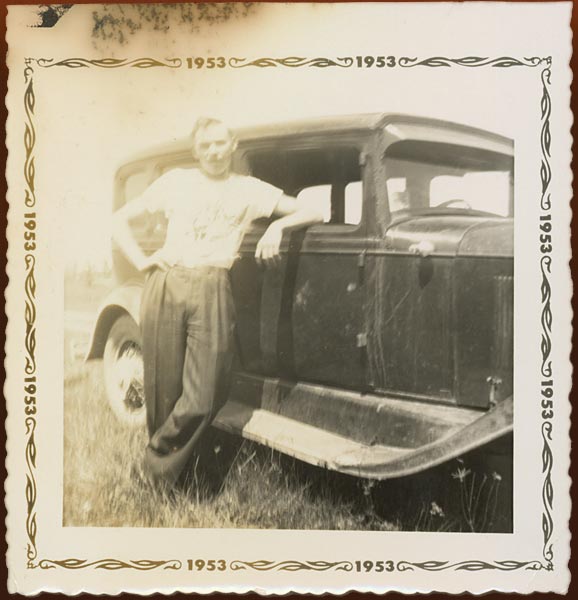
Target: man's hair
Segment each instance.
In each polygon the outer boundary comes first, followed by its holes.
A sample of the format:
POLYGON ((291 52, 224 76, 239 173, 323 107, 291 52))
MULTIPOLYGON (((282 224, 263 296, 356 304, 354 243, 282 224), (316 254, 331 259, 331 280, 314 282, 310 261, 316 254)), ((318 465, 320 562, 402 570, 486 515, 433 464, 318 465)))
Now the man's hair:
POLYGON ((204 130, 213 125, 221 125, 225 127, 233 140, 236 139, 232 131, 220 120, 216 118, 210 117, 199 117, 195 123, 189 137, 194 145, 197 136, 199 132, 204 130))

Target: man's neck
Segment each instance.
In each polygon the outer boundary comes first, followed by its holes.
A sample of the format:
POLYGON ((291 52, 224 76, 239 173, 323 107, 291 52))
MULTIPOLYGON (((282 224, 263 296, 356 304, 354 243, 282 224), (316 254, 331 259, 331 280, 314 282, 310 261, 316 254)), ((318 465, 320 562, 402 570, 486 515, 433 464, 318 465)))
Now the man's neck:
POLYGON ((217 174, 214 174, 204 170, 205 169, 201 169, 201 171, 208 179, 216 181, 222 181, 228 179, 231 175, 232 173, 230 169, 227 169, 221 173, 217 174))

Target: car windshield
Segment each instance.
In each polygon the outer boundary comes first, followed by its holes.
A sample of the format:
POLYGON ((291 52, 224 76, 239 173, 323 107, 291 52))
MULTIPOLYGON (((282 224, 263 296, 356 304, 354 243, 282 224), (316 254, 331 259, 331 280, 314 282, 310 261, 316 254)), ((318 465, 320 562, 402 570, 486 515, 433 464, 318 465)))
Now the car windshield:
POLYGON ((475 148, 428 142, 400 142, 391 146, 386 153, 385 163, 386 183, 389 208, 393 218, 401 218, 409 214, 438 214, 442 213, 476 214, 483 213, 498 217, 513 217, 513 157, 475 148))

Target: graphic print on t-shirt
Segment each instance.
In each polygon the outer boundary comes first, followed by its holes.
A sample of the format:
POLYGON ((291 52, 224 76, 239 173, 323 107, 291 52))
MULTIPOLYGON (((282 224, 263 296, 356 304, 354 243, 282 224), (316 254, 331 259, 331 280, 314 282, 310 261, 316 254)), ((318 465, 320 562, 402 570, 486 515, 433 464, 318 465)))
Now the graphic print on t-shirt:
POLYGON ((190 267, 208 265, 230 268, 236 257, 243 235, 253 220, 271 215, 282 191, 258 179, 234 174, 224 179, 212 179, 195 169, 175 169, 157 180, 143 195, 150 211, 160 210, 164 212, 168 220, 167 234, 162 254, 169 263, 190 267))

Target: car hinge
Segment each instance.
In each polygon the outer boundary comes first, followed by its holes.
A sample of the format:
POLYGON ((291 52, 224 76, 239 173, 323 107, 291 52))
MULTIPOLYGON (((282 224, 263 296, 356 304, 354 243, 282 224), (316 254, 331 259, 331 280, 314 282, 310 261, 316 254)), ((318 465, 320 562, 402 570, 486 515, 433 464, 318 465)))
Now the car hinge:
POLYGON ((367 161, 367 152, 363 151, 359 153, 359 165, 360 167, 364 167, 366 165, 367 161))

